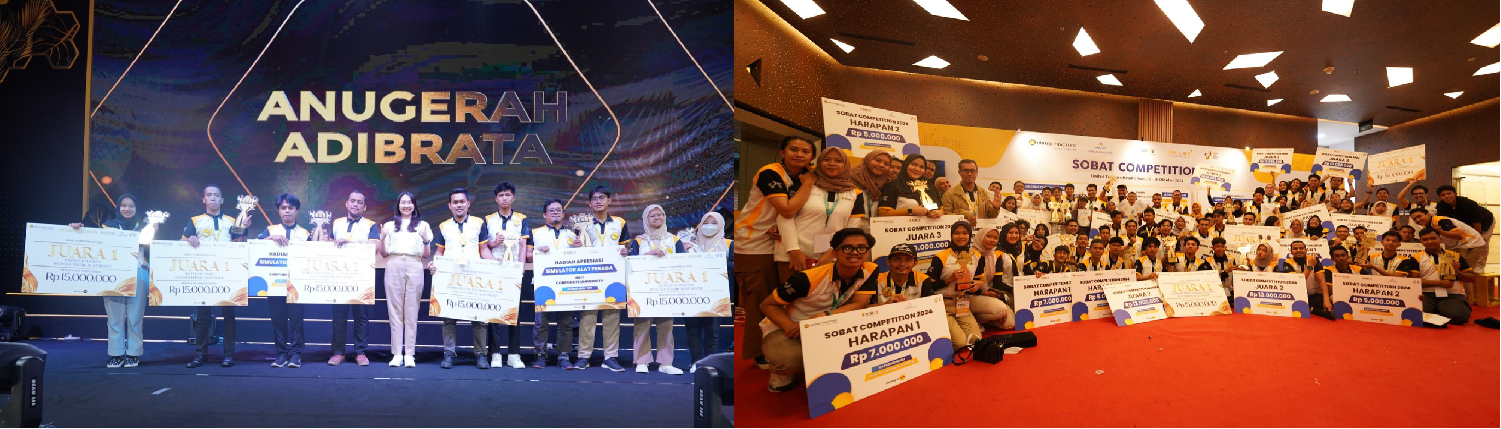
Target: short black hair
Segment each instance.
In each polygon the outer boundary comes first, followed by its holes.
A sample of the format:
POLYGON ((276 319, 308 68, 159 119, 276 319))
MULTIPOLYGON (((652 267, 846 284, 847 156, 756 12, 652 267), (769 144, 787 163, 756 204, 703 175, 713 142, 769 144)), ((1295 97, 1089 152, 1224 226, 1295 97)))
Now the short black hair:
POLYGON ((1186 244, 1191 241, 1192 242, 1197 246, 1201 244, 1197 238, 1190 236, 1183 238, 1182 243, 1182 244, 1186 244))
POLYGON ((547 200, 544 204, 543 209, 544 214, 547 210, 547 208, 554 204, 557 204, 561 206, 565 206, 565 203, 559 199, 555 198, 547 200))
POLYGON ((1317 174, 1310 174, 1308 177, 1308 179, 1312 180, 1313 179, 1320 179, 1321 177, 1317 174))
POLYGON ((1155 211, 1150 206, 1142 211, 1142 214, 1154 214, 1155 217, 1155 211))
POLYGON ((218 185, 214 183, 209 183, 203 187, 203 191, 206 191, 207 188, 214 188, 220 191, 222 197, 222 188, 218 185))
POLYGON ((282 204, 287 204, 291 206, 295 209, 300 209, 300 200, 295 196, 289 193, 283 193, 278 196, 275 201, 275 206, 279 208, 282 204))
POLYGON ((1113 237, 1109 240, 1109 244, 1116 245, 1114 244, 1124 245, 1124 240, 1120 237, 1116 236, 1118 237, 1113 237))
POLYGON ((1413 188, 1411 192, 1415 192, 1418 190, 1423 190, 1425 194, 1429 191, 1427 187, 1423 185, 1418 185, 1413 188))
POLYGON ((1301 245, 1305 247, 1305 249, 1307 248, 1307 244, 1305 243, 1301 240, 1295 240, 1289 244, 1289 245, 1290 250, 1292 247, 1297 245, 1301 245))
POLYGON ((511 183, 507 181, 502 181, 495 186, 493 190, 493 194, 497 196, 500 192, 505 191, 510 191, 514 197, 516 190, 515 186, 511 183))
POLYGON ((868 241, 867 246, 874 247, 876 243, 875 238, 869 233, 859 228, 844 228, 833 234, 830 244, 830 249, 838 248, 843 242, 847 238, 851 236, 862 236, 868 241))
POLYGON ((791 142, 796 141, 802 141, 809 144, 811 149, 813 147, 813 143, 809 140, 805 138, 797 136, 787 136, 782 139, 779 147, 779 151, 784 150, 788 147, 791 142))
POLYGON ((1069 247, 1065 245, 1059 245, 1054 248, 1054 253, 1058 253, 1060 252, 1065 253, 1069 253, 1070 251, 1069 247))
POLYGON ((1071 183, 1068 183, 1064 185, 1064 188, 1075 188, 1075 185, 1071 183))
POLYGON ((1438 187, 1434 193, 1441 194, 1446 191, 1449 191, 1457 193, 1457 189, 1452 185, 1447 184, 1438 187))
POLYGON ((1155 246, 1161 246, 1161 243, 1159 239, 1155 237, 1148 237, 1142 241, 1142 247, 1145 248, 1155 246))
POLYGON ((1395 230, 1389 230, 1384 233, 1379 237, 1383 240, 1388 236, 1390 236, 1400 241, 1401 237, 1400 233, 1395 230))
POLYGON ((1431 233, 1436 235, 1440 232, 1438 230, 1431 227, 1425 227, 1417 233, 1416 237, 1421 237, 1431 233))
POLYGON ((1103 246, 1107 245, 1105 244, 1107 243, 1103 240, 1096 238, 1097 239, 1092 239, 1089 244, 1091 248, 1094 244, 1100 244, 1103 246))
POLYGON ((1427 209, 1422 207, 1417 207, 1419 208, 1415 208, 1409 212, 1409 214, 1413 214, 1420 213, 1428 214, 1429 213, 1427 209))
POLYGON ((1087 183, 1086 189, 1090 189, 1093 188, 1097 189, 1097 185, 1092 183, 1088 184, 1087 183))
POLYGON ((1411 230, 1415 232, 1418 230, 1410 225, 1403 225, 1397 230, 1411 230))
POLYGON ((1368 230, 1367 228, 1362 225, 1358 225, 1354 227, 1353 230, 1368 230))
POLYGON ((1227 240, 1221 237, 1216 237, 1211 240, 1211 246, 1216 245, 1227 244, 1227 240))
POLYGON ((451 201, 453 195, 459 194, 463 194, 466 200, 470 199, 469 193, 466 188, 455 187, 451 189, 449 195, 449 200, 451 201))
POLYGON ((1342 252, 1348 254, 1348 250, 1342 246, 1332 246, 1329 250, 1330 256, 1333 257, 1336 252, 1342 252))
POLYGON ((978 169, 978 164, 975 160, 971 159, 963 159, 959 161, 957 165, 963 166, 961 165, 965 164, 972 164, 976 166, 978 169))
POLYGON ((995 185, 1000 186, 1001 184, 1001 183, 997 181, 994 181, 990 182, 990 185, 995 185))
POLYGON ((1077 226, 1079 224, 1077 220, 1075 219, 1070 219, 1065 222, 1065 226, 1069 224, 1073 224, 1077 226))
POLYGON ((590 195, 591 199, 597 194, 601 194, 609 198, 614 198, 612 193, 605 185, 597 186, 591 190, 590 195))

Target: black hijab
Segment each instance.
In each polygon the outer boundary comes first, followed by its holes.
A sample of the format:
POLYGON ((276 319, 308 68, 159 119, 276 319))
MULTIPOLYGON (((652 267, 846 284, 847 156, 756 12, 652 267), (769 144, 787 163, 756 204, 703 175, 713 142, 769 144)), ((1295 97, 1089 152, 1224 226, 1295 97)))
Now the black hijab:
POLYGON ((922 199, 917 189, 919 185, 925 188, 924 192, 935 204, 941 202, 941 195, 937 194, 937 190, 933 182, 919 178, 911 179, 907 172, 910 166, 915 162, 920 161, 924 162, 924 168, 926 168, 926 160, 921 154, 912 154, 905 159, 896 179, 889 181, 882 189, 882 200, 889 198, 888 203, 891 207, 895 207, 896 198, 905 198, 912 199, 921 203, 922 199))
POLYGON ((973 244, 974 243, 973 230, 969 223, 963 220, 958 220, 951 227, 951 238, 948 247, 956 252, 968 252, 973 244), (953 240, 953 236, 961 227, 972 234, 969 241, 966 245, 962 246, 957 245, 953 240))
POLYGON ((104 223, 112 228, 116 228, 124 230, 138 230, 141 226, 141 220, 143 216, 140 200, 133 195, 129 194, 122 194, 116 200, 116 209, 112 218, 104 223), (123 218, 118 208, 128 197, 136 206, 136 215, 130 218, 123 218))

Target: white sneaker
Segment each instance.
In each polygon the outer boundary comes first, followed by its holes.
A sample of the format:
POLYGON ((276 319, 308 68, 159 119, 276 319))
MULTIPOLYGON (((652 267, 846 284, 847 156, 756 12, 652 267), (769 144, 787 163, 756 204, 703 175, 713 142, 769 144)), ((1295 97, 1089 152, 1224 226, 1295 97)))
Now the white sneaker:
POLYGON ((404 355, 398 354, 393 358, 389 364, 390 367, 399 367, 403 364, 404 360, 404 355))
POLYGON ((503 366, 504 359, 503 354, 499 353, 492 353, 490 361, 490 367, 499 367, 503 366))
POLYGON ((680 369, 670 365, 659 365, 659 371, 666 374, 673 375, 680 375, 684 374, 684 371, 680 369))
POLYGON ((517 369, 524 369, 525 365, 521 359, 520 354, 512 354, 508 356, 508 362, 510 367, 517 369))
POLYGON ((639 373, 649 373, 649 365, 647 364, 639 364, 637 365, 636 366, 636 372, 639 373))
POLYGON ((413 368, 416 366, 415 361, 415 356, 407 355, 404 360, 404 366, 408 368, 413 368))
POLYGON ((688 373, 696 373, 697 367, 696 363, 692 365, 688 371, 688 373))

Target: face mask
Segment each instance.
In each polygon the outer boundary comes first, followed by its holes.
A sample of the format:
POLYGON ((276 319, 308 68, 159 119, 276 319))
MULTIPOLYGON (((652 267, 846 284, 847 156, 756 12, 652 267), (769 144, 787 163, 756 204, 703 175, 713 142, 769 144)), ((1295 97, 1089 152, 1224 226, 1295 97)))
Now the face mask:
POLYGON ((707 225, 703 225, 699 227, 700 232, 703 236, 710 237, 714 236, 719 230, 719 225, 713 224, 709 224, 707 225))

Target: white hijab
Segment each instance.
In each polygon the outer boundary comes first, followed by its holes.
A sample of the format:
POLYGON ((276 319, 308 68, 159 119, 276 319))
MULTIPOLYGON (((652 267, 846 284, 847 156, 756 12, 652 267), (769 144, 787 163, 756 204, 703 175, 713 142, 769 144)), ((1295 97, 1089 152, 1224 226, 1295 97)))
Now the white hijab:
POLYGON ((667 230, 665 220, 662 226, 653 229, 649 224, 649 218, 650 213, 653 209, 658 210, 663 212, 665 218, 665 210, 659 205, 654 204, 646 207, 644 211, 642 220, 645 233, 640 236, 646 239, 656 241, 664 239, 671 235, 667 230))
POLYGON ((696 251, 703 252, 728 251, 724 238, 725 225, 723 217, 719 214, 711 211, 705 214, 701 219, 700 223, 695 227, 695 231, 691 242, 695 244, 696 251), (705 236, 699 231, 705 221, 711 217, 718 221, 720 228, 711 236, 705 236))

